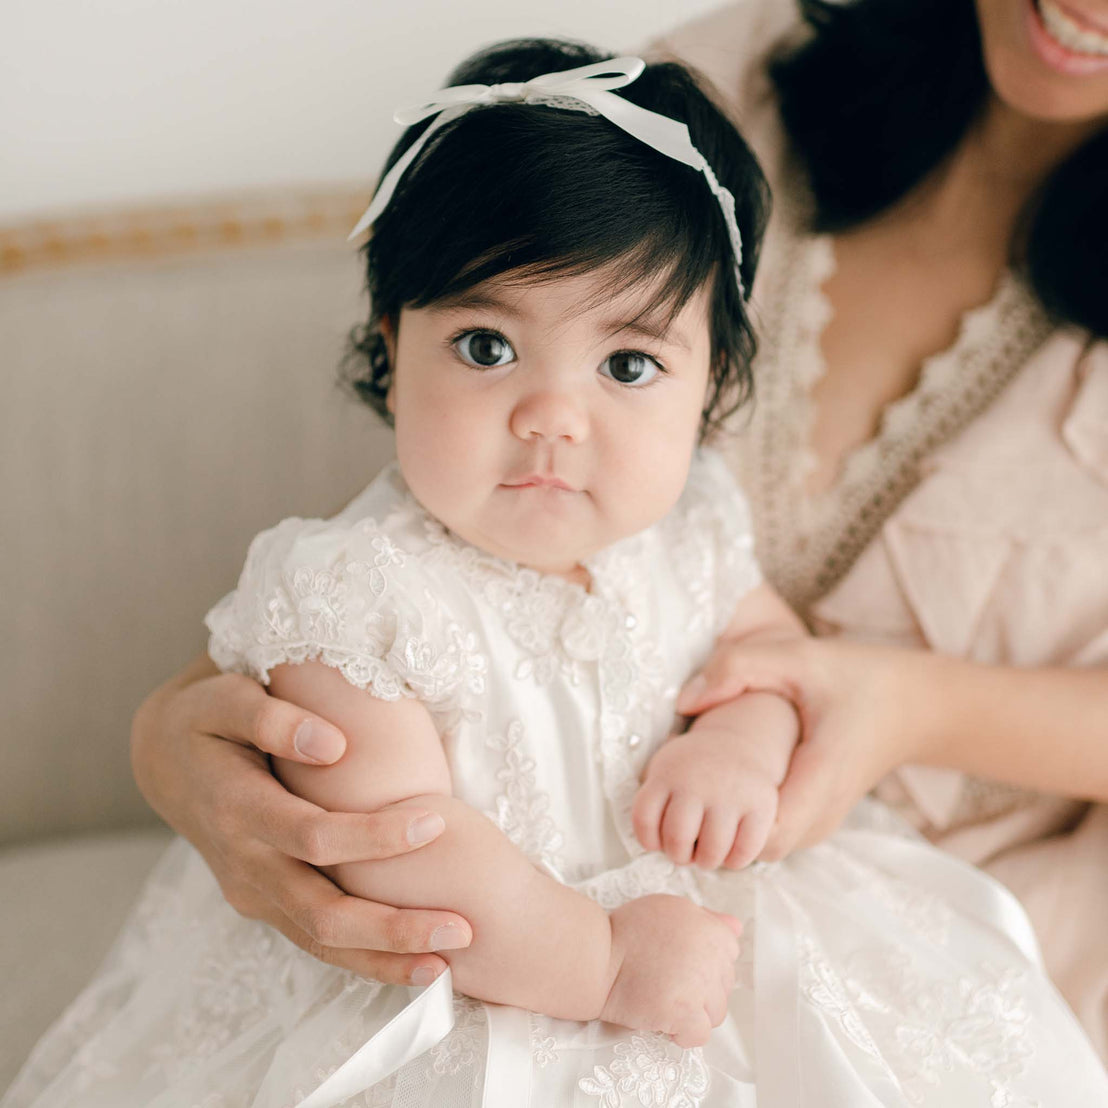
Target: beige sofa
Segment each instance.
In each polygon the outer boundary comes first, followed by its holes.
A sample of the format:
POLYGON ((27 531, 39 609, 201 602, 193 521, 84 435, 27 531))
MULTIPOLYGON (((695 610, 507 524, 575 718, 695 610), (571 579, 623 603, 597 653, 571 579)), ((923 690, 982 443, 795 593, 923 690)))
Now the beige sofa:
POLYGON ((330 192, 260 196, 0 229, 0 574, 2 603, 0 853, 0 1090, 5 1088, 35 1040, 93 972, 167 836, 131 782, 128 754, 129 719, 146 692, 204 647, 203 613, 234 582, 251 535, 284 516, 329 514, 365 483, 390 456, 392 438, 374 415, 334 385, 347 331, 365 310, 357 255, 344 239, 365 197, 340 188, 330 192))

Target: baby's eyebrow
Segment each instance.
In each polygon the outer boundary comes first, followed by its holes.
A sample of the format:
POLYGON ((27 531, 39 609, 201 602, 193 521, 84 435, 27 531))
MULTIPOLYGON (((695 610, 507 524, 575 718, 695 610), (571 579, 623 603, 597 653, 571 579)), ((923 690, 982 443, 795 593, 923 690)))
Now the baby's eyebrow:
POLYGON ((682 331, 670 325, 642 317, 629 320, 609 320, 601 325, 603 332, 612 335, 627 333, 644 337, 678 347, 687 351, 691 351, 691 343, 682 331))
POLYGON ((446 311, 483 310, 493 311, 515 317, 521 314, 517 306, 507 299, 498 297, 486 290, 472 288, 437 300, 432 306, 436 310, 446 311))

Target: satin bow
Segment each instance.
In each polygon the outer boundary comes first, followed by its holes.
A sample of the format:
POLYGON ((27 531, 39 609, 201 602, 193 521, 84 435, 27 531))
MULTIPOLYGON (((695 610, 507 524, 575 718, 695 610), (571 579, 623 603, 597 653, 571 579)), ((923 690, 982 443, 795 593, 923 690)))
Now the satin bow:
POLYGON ((490 85, 462 85, 443 88, 421 105, 399 109, 393 114, 396 122, 407 127, 432 116, 437 116, 384 176, 371 203, 349 236, 353 238, 369 228, 386 208, 401 178, 432 135, 439 128, 473 108, 508 103, 533 103, 599 114, 624 131, 657 151, 702 173, 723 214, 734 253, 735 277, 740 293, 744 295, 739 268, 742 256, 741 237, 735 216, 735 205, 732 193, 719 184, 705 158, 693 144, 686 124, 634 104, 610 91, 630 84, 644 71, 645 63, 640 57, 624 56, 572 69, 540 75, 525 82, 490 85))

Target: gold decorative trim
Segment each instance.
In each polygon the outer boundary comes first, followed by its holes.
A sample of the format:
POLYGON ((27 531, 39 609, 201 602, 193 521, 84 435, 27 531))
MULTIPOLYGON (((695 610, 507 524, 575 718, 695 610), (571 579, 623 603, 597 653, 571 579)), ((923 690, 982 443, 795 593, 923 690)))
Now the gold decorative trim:
POLYGON ((364 185, 315 190, 282 190, 185 201, 175 204, 132 207, 52 218, 38 217, 14 225, 0 226, 0 277, 43 268, 66 266, 77 263, 166 258, 202 250, 229 249, 299 240, 344 239, 365 209, 370 196, 364 185))

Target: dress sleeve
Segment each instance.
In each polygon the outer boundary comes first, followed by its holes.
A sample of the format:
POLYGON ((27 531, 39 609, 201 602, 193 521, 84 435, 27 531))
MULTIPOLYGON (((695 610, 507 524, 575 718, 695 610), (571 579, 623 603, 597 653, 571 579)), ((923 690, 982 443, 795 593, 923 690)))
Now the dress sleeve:
POLYGON ((452 655, 458 652, 440 603, 428 586, 416 557, 400 548, 372 519, 356 522, 290 519, 258 535, 252 543, 237 587, 206 614, 210 655, 220 670, 244 673, 267 685, 273 666, 317 660, 340 671, 349 683, 385 701, 415 696, 434 708, 444 708, 455 697, 464 669, 452 655))

